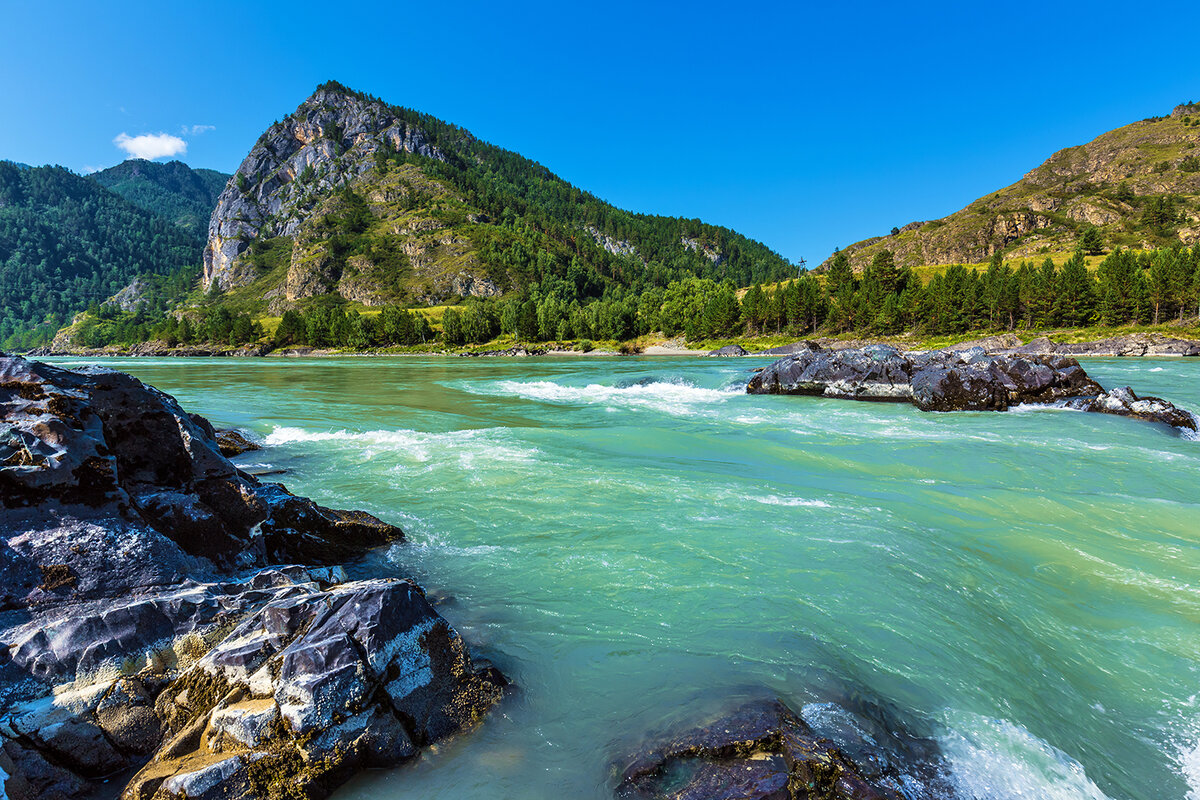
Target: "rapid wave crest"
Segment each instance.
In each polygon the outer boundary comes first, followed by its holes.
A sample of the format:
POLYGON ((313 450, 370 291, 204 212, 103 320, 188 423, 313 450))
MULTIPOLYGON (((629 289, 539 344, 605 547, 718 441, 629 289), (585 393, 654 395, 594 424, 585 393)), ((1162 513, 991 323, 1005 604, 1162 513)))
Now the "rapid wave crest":
POLYGON ((527 382, 504 380, 491 384, 489 393, 555 403, 582 405, 599 405, 622 408, 641 408, 679 415, 689 415, 717 403, 721 403, 740 393, 733 389, 712 389, 700 387, 688 381, 679 379, 655 379, 651 378, 624 382, 616 385, 591 384, 584 386, 571 386, 543 380, 527 382))
POLYGON ((267 445, 274 446, 297 443, 329 442, 335 445, 362 448, 368 457, 383 452, 397 452, 417 461, 425 462, 447 453, 456 454, 460 460, 473 461, 478 458, 494 461, 523 462, 533 459, 537 454, 537 449, 518 446, 510 441, 511 435, 505 428, 471 429, 438 433, 402 429, 352 432, 343 429, 335 431, 310 431, 296 427, 276 427, 264 440, 267 445))
POLYGON ((1016 723, 963 712, 951 712, 946 715, 948 731, 940 740, 952 782, 962 798, 983 800, 1109 800, 1087 775, 1078 762, 1016 723))

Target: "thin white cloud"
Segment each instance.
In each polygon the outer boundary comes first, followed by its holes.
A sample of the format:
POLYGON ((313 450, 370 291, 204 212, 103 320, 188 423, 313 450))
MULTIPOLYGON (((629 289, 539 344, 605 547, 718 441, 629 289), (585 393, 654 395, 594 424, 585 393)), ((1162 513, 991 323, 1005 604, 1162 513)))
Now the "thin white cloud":
POLYGON ((150 134, 144 134, 132 137, 123 132, 112 140, 116 146, 127 153, 130 157, 152 160, 158 158, 180 155, 186 153, 187 143, 181 138, 166 133, 150 134))
POLYGON ((212 125, 197 124, 189 126, 185 125, 181 127, 181 135, 188 136, 198 136, 210 131, 215 130, 216 126, 212 125))
POLYGON ((85 176, 102 170, 104 167, 89 165, 84 165, 82 168, 82 172, 85 176))

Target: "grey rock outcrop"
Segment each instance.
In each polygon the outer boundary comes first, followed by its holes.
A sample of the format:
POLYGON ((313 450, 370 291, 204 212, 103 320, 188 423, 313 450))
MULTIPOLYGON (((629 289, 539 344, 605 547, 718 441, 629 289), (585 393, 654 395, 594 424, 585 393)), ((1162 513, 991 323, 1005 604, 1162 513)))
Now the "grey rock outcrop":
POLYGON ((1081 356, 1110 357, 1171 356, 1200 357, 1200 341, 1178 339, 1155 333, 1133 333, 1091 342, 1073 343, 1054 343, 1046 337, 1038 337, 1023 345, 1011 348, 1014 353, 1047 355, 1051 354, 1081 356))
POLYGON ((205 291, 215 285, 224 290, 248 284, 256 277, 251 267, 238 258, 254 239, 295 235, 313 203, 347 181, 353 180, 373 167, 375 153, 388 147, 397 152, 409 152, 444 161, 445 155, 429 142, 426 132, 393 114, 387 105, 334 89, 320 89, 287 117, 267 130, 245 158, 220 195, 209 225, 202 280, 205 291))
POLYGON ((858 400, 909 402, 924 411, 1003 411, 1020 403, 1065 405, 1072 408, 1134 417, 1192 431, 1198 429, 1195 416, 1159 398, 1138 398, 1126 389, 1107 394, 1072 358, 1056 355, 988 355, 981 346, 962 351, 903 352, 891 346, 875 345, 859 349, 833 351, 809 342, 806 349, 772 363, 748 382, 747 391, 753 394, 796 394, 858 400))
POLYGON ((360 768, 399 765, 426 745, 473 724, 499 697, 505 680, 497 671, 473 665, 465 644, 410 582, 388 577, 349 581, 339 562, 404 537, 399 529, 362 512, 331 510, 243 473, 223 456, 209 422, 184 412, 174 399, 121 373, 98 369, 71 371, 18 358, 3 358, 0 369, 0 798, 82 798, 104 781, 140 768, 122 795, 130 800, 283 796, 281 787, 320 799, 360 768))
POLYGON ((739 345, 729 345, 713 350, 707 354, 711 357, 737 357, 747 355, 747 351, 739 345))

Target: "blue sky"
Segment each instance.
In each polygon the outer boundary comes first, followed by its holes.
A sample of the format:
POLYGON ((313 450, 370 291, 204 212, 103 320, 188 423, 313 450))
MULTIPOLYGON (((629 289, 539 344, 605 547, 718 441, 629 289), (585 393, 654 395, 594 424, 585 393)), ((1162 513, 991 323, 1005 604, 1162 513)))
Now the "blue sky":
POLYGON ((0 158, 85 169, 115 165, 126 156, 113 140, 166 133, 186 142, 185 162, 232 172, 264 128, 293 109, 327 78, 441 117, 544 164, 571 182, 627 209, 704 219, 760 239, 787 257, 817 263, 838 247, 916 219, 940 217, 1019 177, 1057 150, 1200 96, 1200 65, 1194 41, 1200 22, 1200 3, 1051 2, 1010 5, 962 3, 563 3, 262 3, 35 2, 0 0, 6 35, 0 54, 0 158))

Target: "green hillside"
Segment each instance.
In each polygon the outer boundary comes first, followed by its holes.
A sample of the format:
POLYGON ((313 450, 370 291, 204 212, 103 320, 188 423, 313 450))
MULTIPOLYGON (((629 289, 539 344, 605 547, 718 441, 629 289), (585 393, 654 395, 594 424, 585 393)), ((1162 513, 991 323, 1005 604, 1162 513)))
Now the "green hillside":
POLYGON ((10 162, 0 162, 0 307, 0 347, 15 349, 47 343, 58 327, 91 304, 105 301, 141 273, 167 274, 200 261, 202 242, 165 220, 139 208, 95 182, 57 166, 22 168, 10 162))
POLYGON ((123 197, 139 208, 165 218, 192 235, 202 239, 206 237, 208 224, 217 199, 229 178, 228 174, 208 169, 194 169, 177 160, 161 163, 138 159, 131 159, 113 167, 86 176, 123 197))
POLYGON ((1200 244, 1200 104, 1186 103, 1177 106, 1170 115, 1138 121, 1104 134, 1085 144, 1060 150, 1015 183, 979 199, 947 217, 895 227, 890 235, 872 237, 843 248, 858 272, 883 250, 891 251, 900 265, 917 268, 921 266, 983 263, 999 252, 1005 259, 1043 258, 1048 254, 1069 254, 1079 246, 1097 254, 1119 247, 1147 250, 1163 246, 1200 244))

